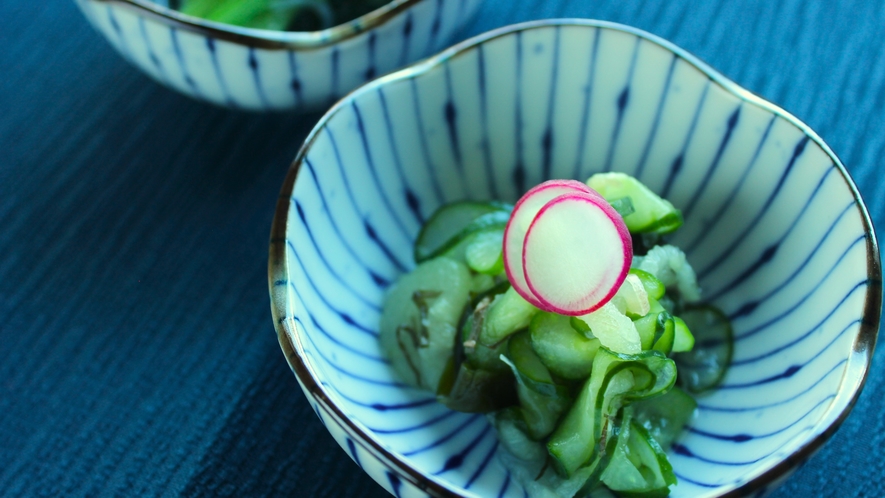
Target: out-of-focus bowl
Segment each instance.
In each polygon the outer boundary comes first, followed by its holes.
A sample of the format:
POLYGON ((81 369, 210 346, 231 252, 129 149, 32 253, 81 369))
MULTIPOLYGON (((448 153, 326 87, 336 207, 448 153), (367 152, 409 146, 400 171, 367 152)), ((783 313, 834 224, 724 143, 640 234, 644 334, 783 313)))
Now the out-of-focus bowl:
POLYGON ((399 384, 377 342, 378 321, 387 285, 413 266, 411 244, 422 222, 443 202, 461 199, 515 199, 529 187, 547 178, 585 178, 592 173, 611 169, 635 175, 684 211, 685 225, 671 241, 685 249, 706 295, 732 318, 736 337, 734 361, 720 389, 700 400, 697 414, 670 453, 679 482, 673 496, 715 496, 763 493, 783 480, 828 439, 848 414, 864 383, 878 330, 881 293, 878 245, 865 207, 846 169, 821 138, 795 117, 744 90, 681 49, 636 29, 604 22, 571 20, 533 22, 497 30, 460 44, 431 59, 362 87, 334 106, 317 125, 296 158, 282 188, 272 232, 269 271, 272 308, 281 346, 310 403, 337 441, 377 482, 398 496, 445 495, 522 497, 523 491, 496 458, 497 441, 484 416, 449 412, 429 394, 399 384))
POLYGON ((350 22, 317 32, 290 32, 252 29, 208 21, 183 14, 150 0, 76 0, 83 14, 123 57, 157 81, 188 96, 232 108, 260 111, 297 109, 314 110, 325 108, 360 84, 436 52, 446 46, 457 31, 476 11, 481 0, 395 0, 350 22))

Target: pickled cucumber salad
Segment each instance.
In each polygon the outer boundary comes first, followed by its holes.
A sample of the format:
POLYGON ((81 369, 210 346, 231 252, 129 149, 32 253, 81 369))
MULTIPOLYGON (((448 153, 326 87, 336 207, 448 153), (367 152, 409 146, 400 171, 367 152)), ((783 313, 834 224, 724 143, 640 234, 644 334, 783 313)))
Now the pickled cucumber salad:
POLYGON ((443 205, 424 225, 414 245, 416 268, 393 284, 386 299, 380 325, 380 341, 398 375, 408 384, 435 392, 439 401, 455 411, 487 413, 505 450, 502 460, 532 496, 573 497, 609 491, 621 495, 665 496, 677 481, 666 454, 697 407, 692 395, 712 389, 721 381, 731 357, 731 328, 723 313, 702 301, 695 274, 680 248, 667 244, 664 237, 682 226, 682 213, 634 178, 620 173, 599 173, 585 181, 551 180, 532 188, 516 204, 464 201, 443 205))

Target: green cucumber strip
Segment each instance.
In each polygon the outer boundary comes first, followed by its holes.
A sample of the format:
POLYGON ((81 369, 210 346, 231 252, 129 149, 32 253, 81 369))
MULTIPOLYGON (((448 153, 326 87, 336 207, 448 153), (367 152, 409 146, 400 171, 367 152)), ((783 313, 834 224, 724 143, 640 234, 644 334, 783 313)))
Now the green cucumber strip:
POLYGON ((466 263, 466 253, 467 249, 473 242, 477 238, 488 232, 500 232, 502 235, 510 216, 509 212, 492 212, 481 216, 472 222, 460 233, 452 239, 437 252, 433 253, 430 258, 445 257, 466 263))
POLYGON ((674 316, 673 318, 675 326, 674 334, 673 352, 677 353, 682 352, 687 352, 693 349, 695 339, 687 325, 681 317, 674 316))
POLYGON ((450 361, 445 372, 441 377, 437 392, 437 400, 448 408, 458 411, 472 413, 484 413, 496 411, 514 404, 517 400, 514 378, 509 371, 491 371, 484 369, 471 367, 468 363, 463 363, 456 369, 454 361, 450 361))
POLYGON ((493 229, 479 232, 470 237, 470 242, 466 245, 465 252, 465 259, 468 266, 473 270, 479 273, 491 275, 499 275, 504 271, 503 256, 503 241, 504 231, 502 230, 493 229))
POLYGON ((489 346, 483 344, 476 339, 479 335, 482 324, 487 313, 480 310, 481 306, 477 310, 468 317, 464 324, 463 334, 465 338, 462 342, 462 351, 464 363, 468 364, 472 368, 483 369, 496 372, 509 371, 509 367, 500 361, 499 357, 507 351, 507 341, 503 341, 497 344, 489 346))
POLYGON ((557 386, 548 369, 532 348, 531 337, 528 329, 513 335, 508 342, 508 357, 512 363, 515 374, 520 382, 538 393, 548 396, 555 396, 557 392, 557 386))
POLYGON ((452 353, 458 324, 463 310, 470 300, 469 291, 472 281, 468 267, 458 262, 446 259, 438 259, 418 265, 411 273, 404 275, 391 286, 383 307, 379 325, 380 343, 395 370, 406 383, 432 390, 436 389, 447 362, 452 353))
POLYGON ((580 468, 593 461, 598 454, 597 443, 601 435, 601 430, 597 434, 597 428, 601 427, 603 414, 597 412, 597 405, 602 403, 611 378, 606 375, 608 369, 620 361, 614 355, 606 354, 602 347, 594 361, 591 375, 582 387, 576 400, 548 441, 547 448, 553 463, 559 473, 569 478, 580 468))
MULTIPOLYGON (((488 312, 489 305, 499 295, 510 289, 509 281, 504 281, 480 293, 473 295, 468 303, 463 308, 457 327, 454 344, 454 354, 455 366, 459 367, 462 362, 469 362, 472 368, 482 368, 494 371, 504 371, 509 369, 498 360, 499 355, 506 351, 504 343, 494 348, 487 347, 479 343, 479 337, 484 319, 488 312)), ((454 261, 447 258, 438 258, 443 261, 454 261)))
POLYGON ((644 467, 650 469, 655 477, 654 482, 646 491, 674 485, 678 482, 671 465, 663 448, 652 438, 647 430, 633 420, 631 423, 631 435, 630 446, 634 453, 638 453, 644 467))
POLYGON ((623 490, 636 489, 645 485, 646 480, 637 467, 641 467, 641 460, 629 450, 632 437, 632 424, 630 419, 622 421, 618 442, 608 466, 604 470, 601 475, 601 481, 610 489, 615 492, 623 490))
POLYGON ((641 347, 643 351, 652 349, 655 338, 655 333, 657 322, 657 313, 651 312, 644 316, 634 320, 634 324, 640 336, 641 347))
POLYGON ((464 201, 447 204, 438 209, 426 222, 419 233, 414 246, 414 260, 419 263, 437 256, 452 248, 469 235, 483 229, 498 226, 503 229, 509 217, 511 206, 495 202, 485 202, 464 201), (487 215, 491 217, 483 218, 487 215))
POLYGON ((589 187, 595 190, 609 202, 626 197, 631 199, 634 209, 633 213, 624 217, 624 221, 630 233, 647 233, 651 232, 662 234, 673 232, 683 224, 682 214, 669 202, 656 194, 638 180, 626 174, 617 172, 595 173, 586 182, 589 187))
POLYGON ((630 268, 629 273, 637 276, 648 294, 649 298, 660 300, 664 295, 666 291, 665 285, 651 273, 635 268, 630 268))
POLYGON ((521 410, 514 405, 494 413, 491 417, 491 421, 497 432, 498 440, 510 454, 524 461, 536 462, 546 460, 547 454, 546 449, 543 444, 530 438, 526 432, 527 430, 521 410))
POLYGON ((689 393, 699 393, 713 389, 720 384, 726 373, 733 354, 733 333, 731 324, 722 311, 712 305, 694 305, 682 310, 680 316, 694 336, 695 340, 694 348, 690 351, 676 354, 674 358, 679 366, 680 385, 689 393))
POLYGON ((527 433, 532 439, 539 440, 550 434, 564 411, 570 404, 567 388, 556 384, 550 373, 532 349, 528 330, 513 335, 507 342, 509 351, 507 356, 502 355, 500 359, 511 368, 517 382, 516 388, 527 433))
MULTIPOLYGON (((532 347, 540 359, 551 372, 565 379, 578 380, 586 379, 590 374, 593 361, 600 346, 599 339, 590 339, 573 328, 571 324, 571 317, 545 312, 540 312, 534 316, 529 327, 532 347)), ((580 323, 587 327, 584 321, 576 320, 580 323)))
POLYGON ((670 493, 668 487, 676 483, 676 477, 664 451, 658 443, 652 438, 644 427, 636 423, 635 419, 629 422, 629 430, 623 431, 616 452, 609 466, 603 476, 603 481, 610 489, 623 496, 665 496, 670 493))
POLYGON ((677 387, 673 387, 670 391, 658 398, 641 401, 633 404, 635 420, 647 430, 652 438, 657 441, 664 450, 669 449, 680 434, 693 415, 698 404, 689 394, 677 387))
POLYGON ((622 197, 620 198, 608 200, 609 203, 616 212, 623 218, 635 212, 635 209, 633 205, 631 197, 622 197))
POLYGON ((569 320, 570 326, 576 331, 580 333, 589 339, 595 338, 594 337, 591 330, 589 325, 584 321, 576 317, 570 317, 569 320))
POLYGON ((663 394, 671 388, 676 378, 676 368, 674 362, 658 351, 648 351, 634 355, 620 354, 601 347, 597 353, 590 376, 580 391, 578 397, 548 441, 547 446, 556 468, 567 476, 571 476, 580 468, 592 463, 600 455, 598 445, 605 425, 612 423, 618 410, 630 403, 663 394))
POLYGON ((613 418, 607 419, 610 423, 604 429, 606 433, 605 438, 605 445, 598 453, 595 460, 591 465, 593 470, 582 487, 574 496, 590 496, 592 492, 602 484, 606 470, 610 467, 620 448, 624 448, 629 441, 629 436, 631 428, 632 412, 631 407, 625 407, 618 411, 613 418))
POLYGON ((511 287, 505 292, 497 296, 490 305, 482 325, 479 342, 484 345, 490 347, 500 343, 512 334, 529 326, 532 318, 539 310, 524 299, 511 287))
POLYGON ((647 350, 652 349, 654 344, 659 338, 663 331, 658 329, 658 322, 659 314, 666 311, 657 299, 649 296, 650 312, 644 316, 634 319, 633 322, 640 336, 640 341, 642 350, 647 350))
POLYGON ((532 347, 531 338, 528 330, 516 334, 508 340, 509 357, 501 359, 510 364, 518 383, 516 390, 529 435, 534 439, 541 439, 553 432, 561 415, 571 403, 567 388, 557 384, 532 347))
POLYGON ((664 311, 659 313, 656 321, 655 332, 655 338, 651 349, 659 351, 665 355, 669 355, 673 350, 675 338, 675 321, 673 317, 670 313, 664 311))
POLYGON ((546 437, 553 432, 562 415, 571 403, 571 399, 560 394, 548 395, 542 394, 531 388, 526 384, 518 383, 517 392, 523 417, 527 428, 527 433, 532 439, 539 441, 546 437))
POLYGON ((496 281, 492 276, 485 274, 478 273, 472 277, 471 293, 478 294, 482 293, 491 289, 496 285, 496 281))

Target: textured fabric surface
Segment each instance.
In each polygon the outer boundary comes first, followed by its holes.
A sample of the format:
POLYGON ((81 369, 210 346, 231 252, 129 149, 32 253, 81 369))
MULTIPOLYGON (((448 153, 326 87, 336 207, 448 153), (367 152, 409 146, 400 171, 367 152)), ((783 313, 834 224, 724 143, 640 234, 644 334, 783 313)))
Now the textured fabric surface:
MULTIPOLYGON (((0 0, 0 417, 0 496, 386 496, 331 439, 305 400, 278 347, 269 312, 266 277, 267 240, 276 197, 288 164, 319 115, 258 115, 225 110, 192 101, 158 85, 127 64, 87 24, 70 0, 31 2, 0 0)), ((784 107, 814 128, 840 156, 855 179, 881 235, 885 218, 885 179, 878 169, 885 145, 885 9, 876 1, 784 0, 672 0, 668 1, 488 0, 463 37, 517 21, 555 17, 591 17, 633 25, 675 42, 745 87, 784 107)), ((829 443, 773 495, 777 496, 879 496, 885 468, 882 356, 875 355, 866 387, 851 415, 829 443)))

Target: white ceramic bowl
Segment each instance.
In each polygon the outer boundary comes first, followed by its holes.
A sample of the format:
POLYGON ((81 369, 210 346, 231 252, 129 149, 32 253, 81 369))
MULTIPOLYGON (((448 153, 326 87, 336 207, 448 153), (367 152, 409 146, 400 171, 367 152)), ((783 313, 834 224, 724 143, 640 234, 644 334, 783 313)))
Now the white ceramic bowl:
POLYGON ((673 496, 715 496, 763 493, 784 479, 835 431, 857 398, 867 372, 878 329, 881 295, 879 252, 868 213, 845 167, 814 132, 788 113, 746 91, 674 45, 636 29, 604 22, 571 20, 534 22, 497 30, 461 44, 433 58, 362 87, 334 106, 310 134, 284 183, 273 226, 269 271, 272 309, 282 348, 311 404, 337 441, 379 483, 396 496, 452 495, 522 497, 523 491, 498 461, 496 437, 483 416, 451 412, 435 402, 433 395, 398 384, 377 342, 378 321, 386 286, 412 267, 411 244, 422 221, 442 203, 460 199, 515 199, 527 188, 549 177, 584 179, 593 172, 612 169, 633 174, 681 208, 687 221, 672 241, 685 249, 707 297, 732 317, 736 335, 734 361, 720 389, 700 400, 697 415, 672 450, 671 460, 679 480, 673 496))
POLYGON ((395 0, 376 10, 344 24, 317 32, 289 32, 252 29, 207 21, 179 13, 151 0, 75 0, 84 15, 123 57, 157 81, 188 96, 227 107, 257 111, 282 110, 314 110, 326 108, 358 85, 436 52, 446 46, 457 31, 476 12, 481 0, 395 0))

